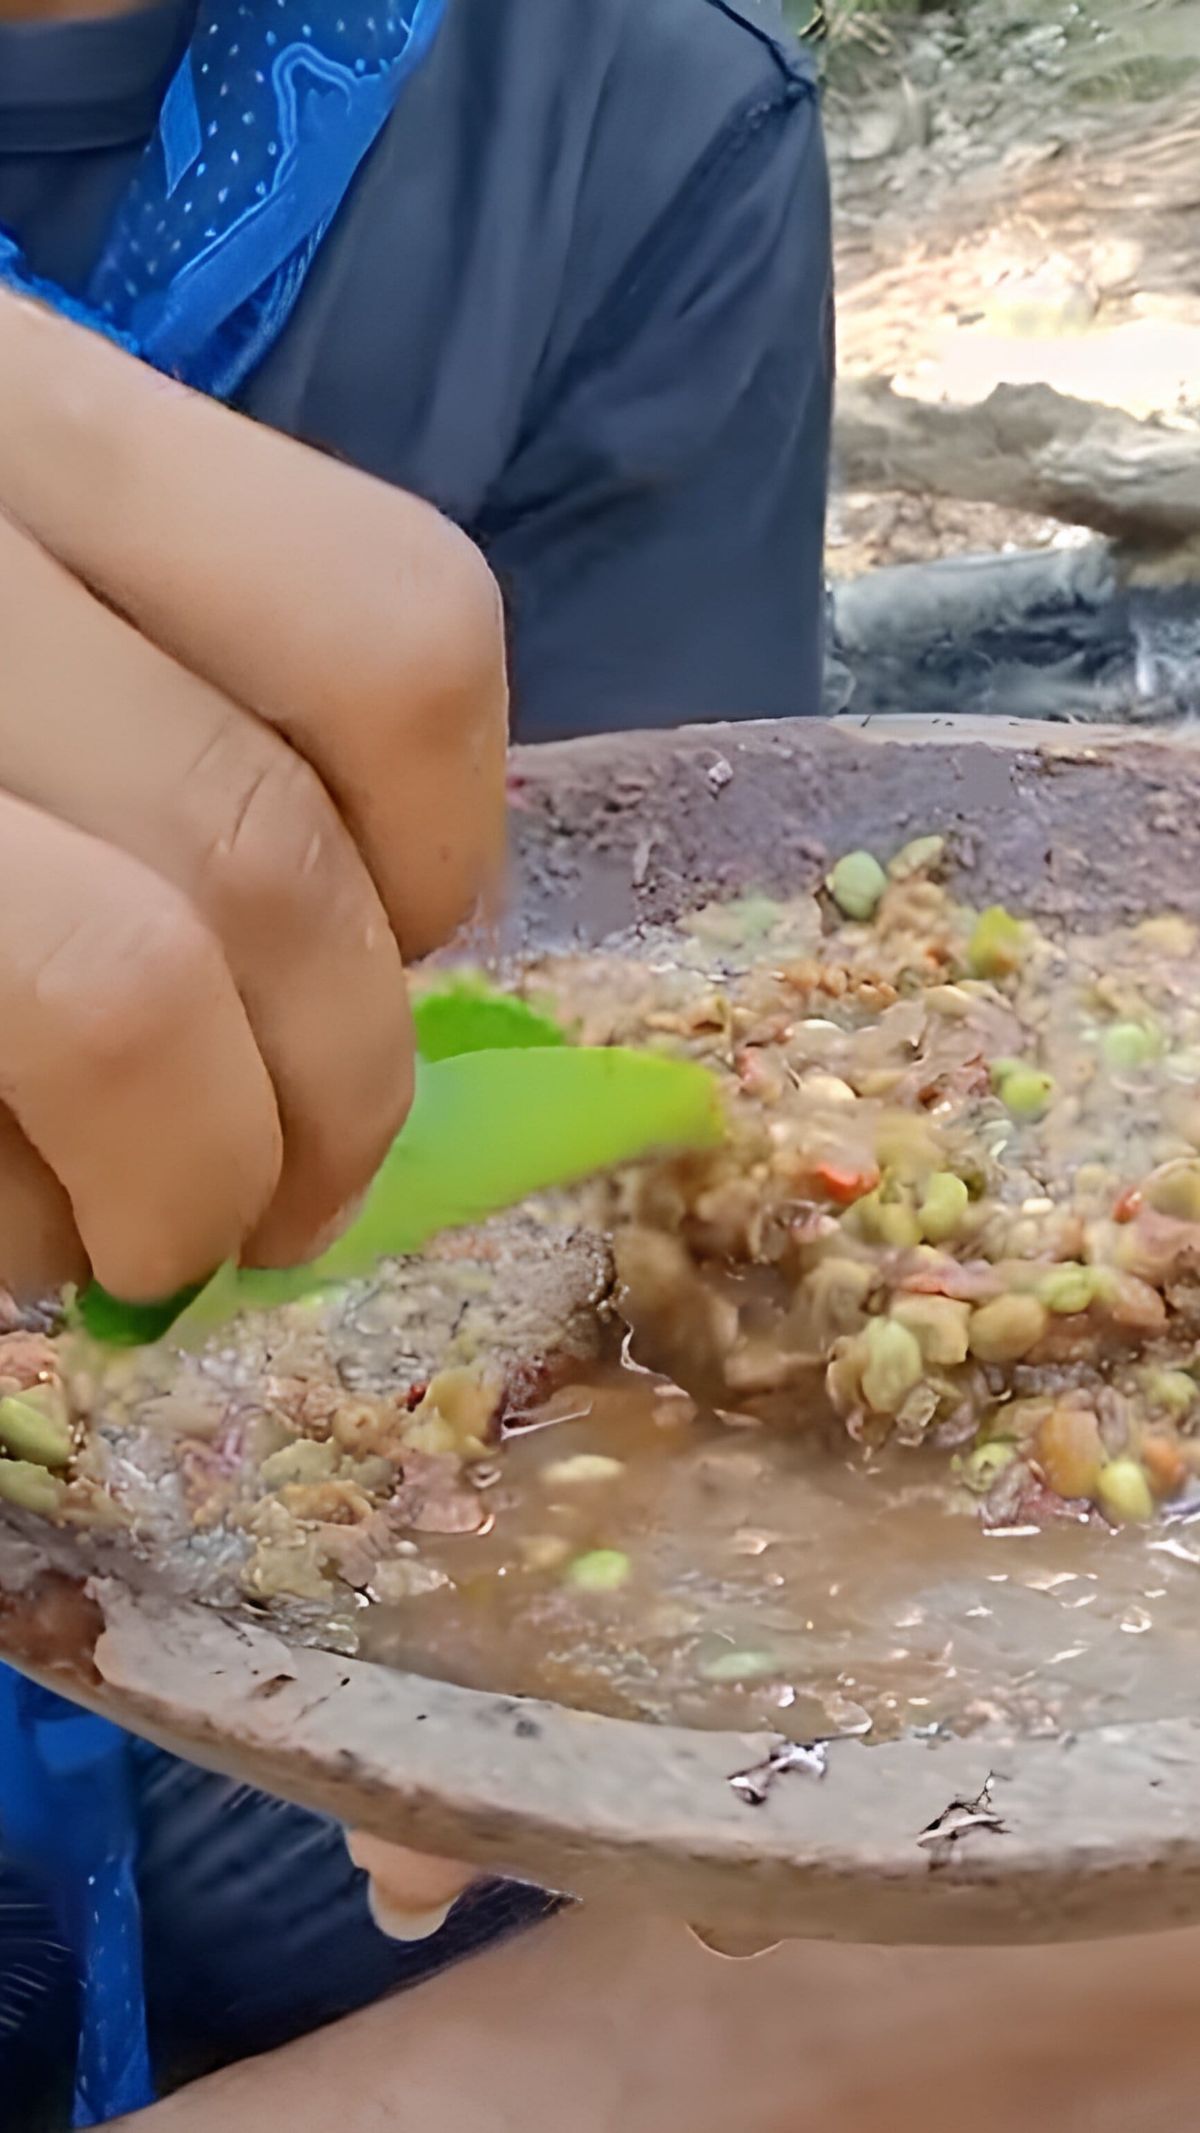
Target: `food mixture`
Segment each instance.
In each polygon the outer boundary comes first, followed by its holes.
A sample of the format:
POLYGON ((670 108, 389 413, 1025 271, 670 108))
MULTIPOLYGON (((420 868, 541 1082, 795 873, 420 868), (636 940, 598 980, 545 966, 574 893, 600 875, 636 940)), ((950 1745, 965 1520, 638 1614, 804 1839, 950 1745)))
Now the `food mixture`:
POLYGON ((818 1731, 1061 1719, 1061 1680, 1131 1685, 1114 1657, 1200 1556, 1183 1537, 1200 1490, 1200 950, 1192 924, 1169 912, 1099 936, 1048 934, 1003 909, 968 910, 940 880, 944 846, 930 835, 891 858, 848 854, 816 896, 743 900, 510 974, 582 1041, 660 1046, 704 1060, 722 1080, 730 1131, 718 1151, 656 1162, 462 1234, 347 1290, 237 1322, 196 1353, 102 1354, 72 1331, 16 1320, 0 1339, 0 1498, 102 1567, 114 1565, 215 1605, 273 1613, 293 1634, 474 1683, 639 1715, 718 1723, 764 1717, 804 1738, 818 1731))

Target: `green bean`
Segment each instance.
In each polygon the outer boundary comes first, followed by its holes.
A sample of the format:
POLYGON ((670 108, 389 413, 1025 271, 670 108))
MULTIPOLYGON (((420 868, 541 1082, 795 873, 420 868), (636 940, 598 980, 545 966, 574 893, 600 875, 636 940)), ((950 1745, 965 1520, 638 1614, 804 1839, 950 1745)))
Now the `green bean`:
POLYGON ((1157 1032, 1149 1024, 1134 1022, 1119 1022, 1108 1028, 1101 1039, 1101 1052, 1106 1065, 1113 1071, 1119 1073, 1132 1072, 1143 1066, 1156 1056, 1161 1047, 1157 1032))
POLYGON ((965 1485, 975 1493, 987 1494, 997 1477, 1013 1463, 1017 1455, 1016 1445, 1001 1439, 995 1439, 978 1446, 963 1461, 962 1478, 965 1485))
POLYGON ((968 966, 973 976, 981 978, 996 978, 1010 975, 1018 969, 1023 959, 1027 937, 1025 926, 1002 906, 996 905, 984 910, 977 919, 969 940, 967 954, 968 966))
POLYGON ((703 1679, 714 1684, 737 1684, 762 1679, 779 1671, 779 1661, 771 1652, 749 1650, 726 1650, 701 1663, 699 1671, 703 1679))
POLYGON ((18 1508, 46 1517, 54 1517, 61 1508, 66 1486, 60 1478, 48 1472, 44 1466, 16 1459, 0 1457, 0 1498, 18 1508))
POLYGON ((940 1296, 915 1294, 896 1298, 890 1316, 916 1338, 925 1362, 939 1368, 954 1367, 967 1359, 970 1306, 957 1300, 940 1296))
POLYGON ((838 861, 827 878, 826 886, 834 902, 845 918, 865 923, 873 917, 887 886, 887 878, 883 869, 873 855, 865 851, 857 851, 846 855, 838 861))
POLYGON ((970 1352, 985 1365, 1019 1361, 1031 1351, 1045 1335, 1048 1322, 1046 1309, 1036 1296, 1018 1293, 1001 1296, 981 1306, 972 1312, 969 1333, 970 1352))
POLYGON ((927 1242, 934 1244, 944 1243, 954 1237, 961 1227, 970 1205, 970 1194, 964 1181, 953 1172, 938 1172, 929 1178, 917 1214, 922 1235, 927 1242))
POLYGON ((1097 1491, 1101 1507, 1114 1522, 1120 1524, 1149 1522, 1154 1516, 1154 1500, 1145 1470, 1137 1460, 1124 1457, 1109 1462, 1100 1473, 1097 1491))
POLYGON ((1097 1270, 1087 1265, 1067 1262, 1051 1268, 1039 1283, 1036 1295, 1049 1311, 1055 1315, 1072 1316, 1085 1312, 1097 1298, 1100 1285, 1097 1279, 1097 1270))
POLYGON ((736 948, 761 945, 779 922, 784 907, 776 900, 758 894, 726 902, 709 904, 682 921, 682 930, 702 940, 736 948))
POLYGON ((1196 1381, 1186 1371, 1152 1368, 1143 1373, 1142 1382, 1147 1396, 1152 1403, 1177 1420, 1181 1420, 1190 1410, 1196 1401, 1198 1389, 1196 1381))
POLYGON ((576 1558, 569 1566, 566 1574, 568 1582, 578 1590, 591 1594, 608 1594, 620 1589, 631 1579, 633 1566, 628 1554, 614 1549, 599 1549, 576 1558))
POLYGON ((853 1208, 854 1224, 869 1240, 896 1250, 907 1250, 921 1242, 921 1227, 915 1210, 902 1199, 887 1199, 877 1190, 857 1200, 853 1208))
POLYGON ((64 1418, 45 1413, 40 1406, 18 1394, 0 1398, 0 1445, 16 1459, 47 1468, 61 1468, 69 1463, 73 1445, 72 1430, 64 1418))
POLYGON ((910 840, 894 856, 887 867, 888 874, 895 881, 906 881, 918 876, 931 874, 937 868, 945 855, 946 839, 938 835, 927 835, 910 840))
POLYGON ((587 1486, 611 1482, 619 1477, 624 1470, 623 1462, 605 1454, 582 1452, 549 1464, 543 1471, 542 1480, 548 1487, 566 1487, 587 1486))
POLYGON ((1163 1165, 1145 1180, 1142 1191, 1146 1204, 1157 1213, 1180 1221, 1191 1222, 1200 1221, 1200 1164, 1193 1158, 1183 1157, 1163 1165))
POLYGON ((922 1351, 916 1335, 895 1319, 871 1319, 860 1337, 864 1360, 861 1377, 863 1395, 872 1411, 884 1415, 896 1415, 909 1393, 920 1383, 924 1369, 922 1351))
POLYGON ((865 1262, 841 1257, 831 1257, 819 1262, 805 1278, 800 1291, 804 1306, 814 1314, 824 1330, 839 1333, 854 1332, 861 1324, 866 1300, 875 1279, 875 1269, 865 1262))
POLYGON ((1001 1100, 1013 1116, 1033 1120, 1039 1119, 1049 1107, 1055 1092, 1054 1082, 1049 1074, 1029 1066, 1013 1063, 1000 1077, 997 1090, 1001 1100))

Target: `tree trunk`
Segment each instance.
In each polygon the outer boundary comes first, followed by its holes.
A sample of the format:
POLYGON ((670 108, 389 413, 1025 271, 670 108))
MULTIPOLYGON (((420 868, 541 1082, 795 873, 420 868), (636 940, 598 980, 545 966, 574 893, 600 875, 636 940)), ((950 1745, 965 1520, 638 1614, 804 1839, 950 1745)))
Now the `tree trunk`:
POLYGON ((981 404, 957 405, 920 401, 897 394, 886 378, 844 379, 839 387, 836 444, 839 478, 846 489, 939 495, 1052 517, 1101 532, 1130 549, 1169 553, 1200 541, 1200 435, 1064 395, 1045 385, 998 386, 981 404))

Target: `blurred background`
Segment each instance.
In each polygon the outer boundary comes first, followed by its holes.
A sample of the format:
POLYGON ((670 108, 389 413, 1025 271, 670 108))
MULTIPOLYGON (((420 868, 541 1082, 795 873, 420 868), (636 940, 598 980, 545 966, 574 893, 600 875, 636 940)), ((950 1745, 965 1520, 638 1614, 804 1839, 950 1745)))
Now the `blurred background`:
POLYGON ((850 701, 845 669, 855 677, 854 710, 906 708, 989 710, 1065 718, 1161 719, 1195 715, 1200 626, 1200 132, 1200 0, 961 0, 953 9, 897 0, 788 0, 794 25, 810 38, 823 74, 837 213, 841 402, 828 557, 841 638, 830 709, 850 701), (853 586, 864 572, 948 561, 948 570, 853 586))

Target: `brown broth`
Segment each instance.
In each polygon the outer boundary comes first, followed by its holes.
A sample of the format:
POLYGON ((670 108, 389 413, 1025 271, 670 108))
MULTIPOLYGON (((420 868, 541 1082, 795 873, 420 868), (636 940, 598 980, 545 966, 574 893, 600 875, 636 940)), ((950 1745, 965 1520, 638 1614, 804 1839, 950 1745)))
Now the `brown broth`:
POLYGON ((453 1583, 399 1607, 374 1607, 363 1617, 367 1656, 474 1687, 546 1698, 614 1715, 708 1726, 763 1724, 797 1739, 856 1731, 881 1739, 912 1728, 1031 1733, 1189 1712, 1200 1651, 1200 1533, 1183 1518, 1151 1530, 1114 1534, 1096 1520, 991 1534, 980 1525, 973 1500, 947 1485, 944 1457, 900 1450, 868 1459, 847 1446, 699 1417, 655 1380, 608 1371, 554 1404, 562 1419, 510 1439, 488 1501, 495 1519, 486 1536, 422 1541, 422 1559, 446 1572, 453 1583), (573 1588, 565 1573, 571 1559, 599 1548, 624 1550, 633 1568, 621 1591, 594 1595, 573 1588), (563 1460, 596 1452, 623 1462, 612 1479, 566 1484, 548 1478, 563 1460), (563 1563, 538 1569, 521 1560, 529 1543, 559 1542, 563 1563))
MULTIPOLYGON (((1013 1393, 1104 1399, 1103 1372, 1122 1392, 1105 1457, 1140 1450, 1142 1425, 1175 1434, 1139 1375, 1143 1361, 1193 1369, 1200 1328, 1186 1257, 1176 1272, 1162 1337, 1106 1337, 1101 1314, 1047 1334, 1042 1368, 957 1375, 968 1426, 910 1434, 831 1396, 823 1360, 838 1348, 818 1313, 788 1317, 823 1254, 874 1250, 887 1286, 888 1238, 865 1247, 853 1214, 803 1181, 809 1140, 852 1172, 882 1150, 882 1112, 893 1103, 943 1141, 934 1170, 974 1153, 988 1219, 945 1249, 1001 1263, 1003 1281, 1096 1251, 1144 1273, 1137 1230, 1119 1236, 1118 1195, 1168 1160, 1200 1168, 1200 966, 1194 930, 1168 916, 1092 938, 1027 933, 1013 972, 927 1005, 969 966, 976 922, 927 880, 890 887, 870 927, 846 925, 810 900, 723 906, 610 954, 549 960, 534 977, 567 1022, 595 1040, 667 1041, 712 1063, 735 1086, 731 1116, 753 1124, 725 1164, 734 1186, 753 1175, 752 1217, 697 1212, 700 1191, 722 1181, 722 1159, 672 1193, 635 1195, 633 1219, 683 1237, 706 1292, 735 1302, 738 1341, 817 1352, 822 1367, 783 1380, 778 1396, 746 1397, 760 1425, 702 1413, 646 1373, 609 1368, 556 1403, 557 1423, 508 1439, 487 1497, 494 1519, 485 1537, 421 1541, 422 1562, 447 1576, 440 1590, 363 1615, 371 1655, 482 1688, 534 1695, 629 1717, 707 1725, 764 1723, 796 1738, 855 1731, 881 1739, 911 1728, 1037 1732, 1187 1712, 1200 1646, 1200 1521, 1192 1417, 1179 1424, 1179 1478, 1155 1525, 1116 1532, 1089 1505, 1053 1495, 1033 1440, 1020 1440, 1020 1467, 1037 1485, 1007 1497, 1003 1478, 982 1507, 955 1472, 979 1425, 1005 1425, 1013 1393), (999 1101, 993 1066, 1002 1052, 1047 1072, 1045 1115, 999 1101), (758 1214, 786 1222, 812 1197, 828 1230, 778 1258, 758 1214), (628 1556, 629 1576, 617 1591, 579 1591, 569 1566, 597 1549, 628 1556), (607 1479, 556 1481, 556 1469, 581 1454, 620 1462, 607 1479), (1119 1049, 1149 1032, 1130 1062, 1119 1049), (768 1138, 753 1137, 758 1105, 768 1138)), ((735 1404, 738 1382, 707 1356, 705 1315, 684 1283, 655 1313, 618 1250, 634 1350, 705 1398, 735 1404)))

